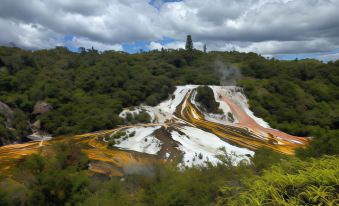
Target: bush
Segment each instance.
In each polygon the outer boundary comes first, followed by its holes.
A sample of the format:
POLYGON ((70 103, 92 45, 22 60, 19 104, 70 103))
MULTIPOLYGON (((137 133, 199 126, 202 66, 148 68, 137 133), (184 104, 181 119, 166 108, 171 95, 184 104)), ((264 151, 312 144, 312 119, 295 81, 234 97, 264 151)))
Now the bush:
POLYGON ((197 93, 195 99, 208 113, 214 113, 221 114, 223 113, 221 109, 219 109, 220 104, 219 103, 215 101, 213 90, 210 87, 206 86, 201 86, 197 88, 197 93))
POLYGON ((117 132, 113 134, 113 135, 108 138, 108 147, 112 147, 117 143, 118 143, 117 141, 121 138, 125 137, 128 134, 124 131, 117 131, 117 132))
POLYGON ((88 159, 82 152, 79 146, 71 142, 64 144, 58 144, 48 148, 49 152, 47 158, 37 154, 27 157, 19 163, 14 176, 13 179, 8 178, 2 181, 0 179, 0 186, 6 183, 6 187, 0 187, 0 201, 1 205, 14 205, 14 203, 20 205, 73 205, 78 204, 84 200, 89 193, 88 187, 89 185, 89 179, 86 173, 88 166, 88 159))
POLYGON ((143 111, 141 111, 137 116, 136 114, 135 119, 137 122, 144 123, 150 123, 151 121, 151 117, 147 112, 143 111))
POLYGON ((134 131, 130 133, 129 136, 130 137, 134 137, 136 133, 135 131, 134 131))

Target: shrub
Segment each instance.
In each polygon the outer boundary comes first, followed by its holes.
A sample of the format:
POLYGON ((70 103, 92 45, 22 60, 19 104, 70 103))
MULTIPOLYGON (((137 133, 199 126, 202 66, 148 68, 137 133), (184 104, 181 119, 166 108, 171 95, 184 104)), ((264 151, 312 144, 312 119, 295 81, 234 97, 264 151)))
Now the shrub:
POLYGON ((210 87, 206 86, 201 86, 197 88, 197 94, 195 98, 196 101, 209 113, 213 113, 222 114, 222 110, 220 109, 219 108, 219 103, 215 101, 213 90, 210 87))

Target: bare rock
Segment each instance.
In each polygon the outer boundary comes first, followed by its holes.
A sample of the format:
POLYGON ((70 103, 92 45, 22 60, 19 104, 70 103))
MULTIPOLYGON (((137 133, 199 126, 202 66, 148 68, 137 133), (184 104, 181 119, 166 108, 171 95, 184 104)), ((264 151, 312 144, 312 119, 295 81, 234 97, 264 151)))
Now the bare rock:
POLYGON ((52 105, 48 104, 50 103, 44 102, 37 102, 34 107, 33 112, 33 114, 43 114, 47 112, 52 110, 53 109, 52 105))
POLYGON ((3 115, 6 119, 6 123, 5 123, 7 128, 11 128, 11 121, 12 121, 14 117, 14 113, 12 109, 7 105, 4 103, 0 101, 0 115, 3 115))
POLYGON ((9 106, 4 103, 0 101, 0 114, 4 116, 7 119, 13 119, 14 115, 13 116, 13 111, 9 106))
POLYGON ((32 125, 31 123, 31 128, 33 133, 40 131, 41 127, 41 123, 40 120, 36 120, 32 125))

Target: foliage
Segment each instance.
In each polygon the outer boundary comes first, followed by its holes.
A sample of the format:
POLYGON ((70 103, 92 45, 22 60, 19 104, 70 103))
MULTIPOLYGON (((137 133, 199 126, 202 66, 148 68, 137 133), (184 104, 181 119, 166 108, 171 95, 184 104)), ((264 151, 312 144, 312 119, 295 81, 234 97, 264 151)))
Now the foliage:
MULTIPOLYGON (((298 156, 305 159, 290 158, 265 149, 258 150, 249 164, 232 165, 229 158, 222 159, 223 165, 180 169, 173 165, 155 165, 145 174, 132 174, 125 177, 124 181, 114 178, 109 179, 87 175, 88 160, 77 145, 70 143, 57 145, 38 155, 29 156, 20 162, 13 177, 0 177, 0 205, 188 205, 280 205, 336 205, 338 197, 338 156, 327 156, 317 159, 308 159, 309 156, 318 157, 324 154, 339 155, 339 61, 324 63, 314 60, 290 61, 280 61, 273 59, 266 59, 254 53, 222 52, 213 52, 205 53, 194 50, 193 45, 190 52, 183 50, 166 50, 135 54, 109 51, 100 53, 94 49, 89 50, 81 49, 78 54, 61 47, 54 49, 30 52, 15 48, 0 47, 0 101, 4 102, 14 109, 13 129, 6 127, 6 119, 0 115, 0 143, 4 144, 21 140, 29 131, 29 122, 41 119, 42 129, 55 135, 86 132, 112 128, 124 122, 117 115, 125 107, 138 105, 144 102, 149 105, 156 105, 173 91, 175 85, 188 84, 197 84, 208 85, 219 84, 218 68, 223 64, 239 65, 244 77, 237 83, 243 87, 255 114, 267 120, 271 126, 293 134, 314 137, 309 148, 296 151, 298 156), (53 105, 53 110, 43 114, 32 114, 34 104, 39 101, 45 101, 53 105)), ((198 87, 197 100, 212 112, 218 112, 219 105, 215 102, 213 92, 207 87, 198 87)), ((142 112, 135 117, 127 114, 127 120, 132 123, 151 121, 147 112, 142 112)), ((127 135, 121 134, 113 139, 127 135)), ((127 136, 134 136, 133 132, 127 136)))
POLYGON ((220 104, 219 103, 215 101, 213 90, 210 87, 206 86, 199 86, 197 89, 197 93, 195 97, 195 101, 196 101, 209 113, 222 113, 222 110, 218 108, 220 104))
POLYGON ((193 49, 193 43, 191 35, 187 35, 186 44, 185 45, 185 49, 188 51, 192 51, 193 49))
MULTIPOLYGON (((87 50, 81 49, 79 53, 70 52, 66 48, 60 47, 48 50, 33 51, 27 51, 16 48, 0 47, 0 100, 18 111, 18 118, 14 125, 15 132, 5 128, 4 122, 0 120, 1 143, 6 144, 15 140, 22 140, 29 132, 29 122, 41 120, 41 129, 54 135, 81 133, 113 128, 124 122, 117 116, 123 107, 135 106, 145 102, 150 105, 155 105, 172 93, 175 85, 188 84, 218 84, 218 78, 214 72, 210 72, 211 67, 206 67, 206 63, 202 64, 201 58, 203 53, 195 50, 188 55, 184 50, 175 51, 167 50, 136 54, 129 54, 121 52, 108 51, 101 53, 94 49, 87 50), (43 114, 32 114, 34 104, 39 101, 43 101, 52 105, 54 110, 43 114)), ((137 121, 147 122, 148 118, 146 114, 142 113, 137 121)))
POLYGON ((150 123, 152 119, 148 112, 144 111, 136 112, 126 112, 126 116, 125 121, 126 124, 130 124, 145 123, 150 123))
POLYGON ((284 205, 288 206, 307 205, 338 205, 339 203, 338 187, 339 175, 339 158, 334 156, 328 156, 318 159, 311 159, 308 161, 303 161, 296 159, 288 161, 283 161, 279 164, 274 166, 270 169, 266 170, 262 176, 257 176, 252 178, 244 179, 242 187, 234 187, 226 186, 221 188, 222 195, 218 198, 217 205, 237 205, 241 206, 248 205, 284 205))
MULTIPOLYGON (((254 53, 224 52, 211 52, 205 53, 195 50, 188 52, 184 50, 167 50, 147 52, 136 54, 108 51, 100 53, 94 49, 86 50, 82 48, 80 53, 71 52, 61 47, 49 50, 33 51, 26 51, 16 48, 0 47, 0 100, 15 110, 14 130, 6 128, 4 119, 0 117, 0 144, 6 144, 16 141, 21 141, 29 132, 29 122, 41 120, 41 130, 57 135, 65 134, 80 133, 113 128, 117 125, 123 124, 123 120, 118 117, 118 113, 125 107, 138 105, 144 102, 150 105, 155 105, 172 93, 175 85, 190 84, 215 85, 219 84, 219 77, 225 77, 225 72, 221 71, 225 65, 237 66, 241 69, 243 77, 238 81, 238 85, 243 87, 245 92, 249 99, 249 104, 256 115, 265 119, 273 127, 295 135, 308 136, 314 137, 308 150, 298 150, 297 155, 305 157, 326 154, 339 154, 339 140, 338 135, 339 121, 339 61, 325 63, 315 60, 280 61, 275 59, 266 59, 254 53), (44 114, 32 115, 34 104, 38 101, 45 101, 53 105, 53 110, 44 114)), ((132 120, 131 123, 148 122, 147 114, 142 114, 139 120, 132 120)), ((212 103, 206 103, 212 105, 211 108, 218 108, 212 103)))
POLYGON ((137 132, 133 131, 129 134, 129 137, 134 137, 136 133, 137 132))
POLYGON ((111 147, 115 145, 117 140, 121 138, 125 138, 127 134, 125 131, 118 131, 112 135, 106 139, 108 139, 108 146, 111 147))
POLYGON ((89 185, 89 180, 86 172, 88 163, 88 159, 81 151, 78 145, 70 142, 66 144, 57 144, 48 152, 48 156, 43 156, 36 154, 29 156, 19 163, 13 179, 8 178, 0 181, 0 185, 7 184, 7 186, 0 189, 0 201, 1 205, 63 205, 67 204, 72 205, 82 201, 89 193, 88 187, 89 185))
POLYGON ((20 140, 19 136, 25 136, 29 134, 29 128, 27 122, 27 117, 25 113, 20 110, 16 109, 13 115, 13 119, 11 119, 10 124, 6 118, 0 114, 0 145, 5 144, 11 143, 11 142, 20 140))
POLYGON ((232 156, 220 156, 221 163, 214 166, 208 163, 206 167, 178 168, 176 163, 147 165, 144 169, 137 170, 121 179, 116 177, 104 178, 100 175, 88 176, 84 173, 87 168, 88 160, 81 152, 78 147, 71 143, 57 145, 43 156, 35 155, 28 157, 20 163, 16 173, 13 177, 0 178, 0 205, 114 205, 136 205, 141 206, 156 205, 160 206, 179 205, 279 205, 334 205, 338 204, 339 157, 333 156, 328 156, 317 159, 310 159, 304 160, 282 156, 268 150, 261 150, 252 158, 252 164, 240 163, 235 167, 232 156))
POLYGON ((151 118, 149 114, 147 112, 143 111, 140 112, 140 113, 134 116, 134 120, 135 118, 136 122, 145 123, 149 123, 151 122, 151 118))
POLYGON ((273 127, 287 132, 291 134, 302 136, 309 136, 313 137, 311 145, 308 149, 298 151, 298 155, 303 156, 320 156, 323 154, 339 154, 339 127, 338 123, 339 117, 339 68, 337 63, 330 62, 326 64, 315 60, 284 61, 280 61, 273 59, 268 60, 258 57, 246 59, 242 64, 242 72, 244 76, 239 82, 239 86, 243 87, 248 98, 251 109, 256 115, 265 119, 273 127))
POLYGON ((261 171, 265 169, 268 169, 272 165, 280 162, 283 160, 285 160, 289 158, 285 155, 277 153, 267 148, 261 148, 257 150, 256 149, 254 157, 250 158, 253 163, 255 167, 256 171, 260 172, 261 171))
POLYGON ((214 166, 210 165, 206 167, 198 167, 181 169, 175 164, 169 163, 165 165, 161 164, 156 164, 148 167, 146 171, 129 175, 124 178, 124 181, 117 181, 113 179, 105 183, 105 187, 97 186, 99 189, 85 201, 93 205, 120 205, 135 205, 141 206, 156 205, 161 206, 176 205, 209 205, 215 201, 219 193, 219 188, 227 182, 234 184, 239 184, 239 177, 245 177, 252 174, 251 165, 243 165, 235 166, 231 164, 221 164, 214 166))

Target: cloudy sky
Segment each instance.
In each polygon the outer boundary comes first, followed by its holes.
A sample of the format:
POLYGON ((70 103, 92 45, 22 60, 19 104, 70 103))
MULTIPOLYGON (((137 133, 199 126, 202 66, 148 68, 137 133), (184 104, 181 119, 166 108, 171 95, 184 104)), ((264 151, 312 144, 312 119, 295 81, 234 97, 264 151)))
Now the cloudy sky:
POLYGON ((194 41, 195 48, 200 49, 206 42, 208 50, 216 50, 225 51, 234 50, 246 52, 252 51, 264 55, 287 59, 311 57, 318 58, 326 61, 339 58, 339 0, 184 0, 180 1, 150 0, 0 0, 0 45, 14 44, 25 49, 37 49, 52 48, 56 46, 66 46, 72 50, 76 51, 78 47, 90 48, 92 46, 100 50, 121 50, 133 53, 141 49, 148 50, 167 48, 183 48, 186 35, 191 34, 194 41))

